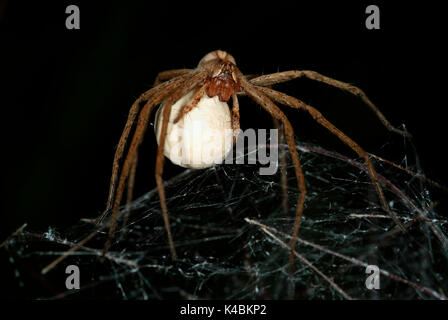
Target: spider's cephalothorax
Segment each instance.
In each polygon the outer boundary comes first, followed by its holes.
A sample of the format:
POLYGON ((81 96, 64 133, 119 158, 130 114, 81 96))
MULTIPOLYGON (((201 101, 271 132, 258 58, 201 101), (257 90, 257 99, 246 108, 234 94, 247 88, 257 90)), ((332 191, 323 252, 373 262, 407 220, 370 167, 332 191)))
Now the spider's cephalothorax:
POLYGON ((236 93, 240 91, 239 80, 241 76, 241 73, 236 66, 235 59, 229 53, 219 50, 207 54, 199 63, 198 68, 201 68, 208 73, 208 84, 205 91, 208 97, 219 96, 220 101, 225 102, 229 100, 233 93, 236 93))

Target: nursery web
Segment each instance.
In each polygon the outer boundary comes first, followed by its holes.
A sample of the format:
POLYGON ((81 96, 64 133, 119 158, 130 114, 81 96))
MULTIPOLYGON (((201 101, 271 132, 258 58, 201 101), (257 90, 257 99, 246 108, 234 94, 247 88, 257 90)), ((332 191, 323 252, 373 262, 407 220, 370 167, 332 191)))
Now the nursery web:
MULTIPOLYGON (((118 225, 112 246, 105 258, 101 257, 106 228, 42 277, 56 284, 56 291, 37 293, 40 298, 112 297, 124 299, 342 299, 444 299, 447 291, 448 220, 439 213, 432 195, 435 188, 416 165, 416 154, 404 143, 400 145, 402 156, 396 164, 415 173, 406 172, 372 156, 390 207, 407 229, 406 233, 401 232, 379 204, 377 195, 362 160, 327 150, 313 144, 298 143, 308 191, 296 251, 295 273, 289 274, 289 243, 298 195, 297 183, 286 145, 278 145, 287 155, 288 209, 282 205, 281 169, 274 175, 259 175, 259 165, 221 165, 203 170, 188 170, 166 181, 167 204, 178 260, 173 263, 170 256, 157 190, 152 190, 119 210, 118 225), (64 289, 65 274, 61 270, 72 264, 79 266, 82 278, 80 291, 64 289), (365 286, 367 265, 376 265, 380 270, 380 289, 370 290, 365 286)), ((91 223, 83 221, 64 230, 51 228, 43 232, 33 232, 29 226, 9 240, 5 246, 16 271, 17 283, 25 287, 29 284, 22 266, 30 265, 37 274, 49 263, 98 228, 91 223)))

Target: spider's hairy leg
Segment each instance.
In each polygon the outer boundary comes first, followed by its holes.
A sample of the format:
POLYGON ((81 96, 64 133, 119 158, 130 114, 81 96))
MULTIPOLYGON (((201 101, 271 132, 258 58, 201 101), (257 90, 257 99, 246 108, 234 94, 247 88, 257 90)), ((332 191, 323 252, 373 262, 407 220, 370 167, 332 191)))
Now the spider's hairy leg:
POLYGON ((332 124, 316 109, 295 98, 269 88, 261 87, 257 87, 258 90, 262 92, 275 101, 279 103, 290 107, 307 111, 313 118, 316 121, 336 136, 360 156, 365 161, 369 175, 374 184, 382 206, 384 210, 388 213, 396 224, 404 231, 406 230, 402 223, 398 219, 394 213, 391 210, 386 200, 380 183, 379 182, 376 172, 370 159, 370 155, 365 151, 355 142, 332 124))
POLYGON ((132 163, 128 179, 127 186, 127 191, 126 208, 126 212, 124 217, 122 226, 125 227, 129 218, 130 212, 130 205, 132 201, 133 195, 133 191, 135 183, 135 179, 136 171, 138 160, 138 150, 137 150, 132 163))
POLYGON ((381 112, 361 89, 348 83, 343 82, 323 75, 317 72, 308 70, 293 70, 289 71, 281 72, 260 76, 249 81, 253 85, 265 87, 303 77, 329 85, 350 93, 361 98, 364 103, 371 109, 382 123, 388 130, 410 138, 411 134, 407 131, 401 130, 391 125, 384 115, 381 112))
POLYGON ((164 160, 164 146, 172 104, 174 103, 189 92, 199 86, 202 86, 206 79, 207 75, 205 72, 201 72, 187 81, 170 96, 165 102, 163 113, 163 119, 160 133, 158 151, 157 149, 157 154, 155 170, 155 175, 162 211, 165 227, 167 233, 172 259, 176 261, 177 257, 173 241, 166 202, 164 186, 162 177, 164 160))
MULTIPOLYGON (((167 98, 176 88, 181 87, 199 75, 196 73, 186 80, 185 77, 175 78, 171 81, 165 82, 171 84, 166 86, 163 90, 159 90, 150 98, 141 111, 138 118, 138 123, 136 128, 121 171, 119 180, 112 209, 112 214, 107 241, 104 246, 103 255, 106 253, 111 243, 112 237, 115 230, 116 217, 123 194, 126 181, 129 175, 130 169, 136 154, 138 148, 141 143, 148 124, 149 118, 154 107, 167 98)), ((166 83, 164 83, 154 89, 161 87, 166 83)))
POLYGON ((112 173, 109 188, 109 192, 106 207, 101 216, 97 219, 97 223, 101 222, 109 212, 112 207, 113 198, 115 193, 116 188, 116 184, 118 176, 119 167, 119 163, 122 157, 124 150, 126 144, 131 130, 135 120, 140 110, 140 104, 161 92, 170 90, 186 79, 186 77, 178 77, 162 84, 147 91, 140 96, 133 104, 129 112, 128 118, 118 144, 114 157, 112 169, 112 173))
POLYGON ((169 70, 158 73, 154 82, 154 86, 156 86, 163 82, 179 76, 185 75, 191 72, 193 70, 189 69, 176 69, 172 70, 169 70))
POLYGON ((126 203, 129 205, 131 203, 133 196, 133 192, 135 181, 135 177, 138 160, 138 150, 137 150, 134 157, 130 171, 129 178, 128 176, 127 193, 127 198, 126 203))
POLYGON ((109 193, 107 202, 106 207, 102 214, 97 218, 96 223, 101 223, 110 210, 112 205, 113 197, 115 190, 115 186, 117 178, 119 167, 119 162, 123 154, 126 143, 131 129, 137 115, 140 110, 140 103, 144 100, 141 95, 134 103, 131 108, 129 113, 128 118, 118 144, 114 157, 111 180, 109 187, 109 193))
POLYGON ((290 244, 290 269, 293 270, 294 264, 294 248, 296 243, 300 224, 303 211, 306 194, 306 187, 304 175, 301 167, 300 160, 294 138, 294 129, 284 113, 273 103, 271 99, 257 88, 245 81, 241 81, 241 86, 246 93, 256 102, 264 108, 274 118, 278 120, 282 123, 286 140, 289 148, 294 167, 300 193, 297 206, 292 238, 290 244))
POLYGON ((232 110, 232 121, 233 139, 233 143, 235 144, 239 133, 240 125, 240 124, 239 103, 238 98, 236 93, 232 93, 232 101, 233 105, 232 110))
MULTIPOLYGON (((281 186, 282 184, 282 203, 284 214, 287 215, 289 211, 288 198, 288 188, 287 173, 287 169, 286 152, 282 147, 279 152, 280 162, 281 186)), ((274 127, 278 129, 279 137, 278 144, 285 144, 285 138, 283 126, 276 118, 273 118, 274 127)))

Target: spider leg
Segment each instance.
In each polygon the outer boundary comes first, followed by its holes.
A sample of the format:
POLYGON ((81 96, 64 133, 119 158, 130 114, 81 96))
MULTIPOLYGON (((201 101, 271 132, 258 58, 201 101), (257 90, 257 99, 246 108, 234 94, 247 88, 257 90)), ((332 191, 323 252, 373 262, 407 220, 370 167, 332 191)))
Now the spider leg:
POLYGON ((256 102, 264 108, 274 118, 280 121, 283 125, 286 141, 287 141, 294 167, 300 193, 298 201, 295 221, 294 225, 292 238, 290 244, 290 266, 292 272, 294 263, 294 250, 303 211, 306 193, 306 186, 304 177, 300 162, 300 160, 294 138, 294 129, 284 113, 273 103, 271 99, 258 88, 243 80, 241 84, 242 89, 256 102))
MULTIPOLYGON (((130 168, 136 155, 137 150, 143 139, 143 136, 146 130, 150 115, 155 106, 159 104, 178 87, 189 82, 193 79, 197 78, 197 76, 202 74, 195 74, 189 79, 185 80, 185 77, 176 78, 171 81, 165 82, 171 84, 164 86, 164 90, 158 90, 145 105, 141 111, 138 118, 138 123, 136 128, 121 171, 112 208, 112 213, 109 230, 108 237, 104 247, 103 254, 104 255, 110 246, 113 234, 115 230, 116 217, 123 193, 126 181, 130 172, 130 168)), ((154 89, 158 88, 164 85, 164 83, 154 89)))
POLYGON ((239 104, 238 98, 236 93, 233 93, 232 96, 233 107, 232 108, 232 122, 233 138, 233 142, 235 145, 238 135, 239 135, 240 123, 239 104))
POLYGON ((320 74, 314 71, 306 70, 292 70, 290 71, 280 72, 261 76, 250 80, 249 82, 254 85, 263 87, 288 81, 298 78, 305 77, 312 80, 324 83, 350 93, 361 98, 364 103, 371 109, 386 128, 390 131, 400 134, 404 136, 411 137, 409 132, 398 129, 391 125, 384 115, 381 112, 361 89, 352 85, 320 74))
MULTIPOLYGON (((286 152, 282 147, 279 152, 280 162, 280 169, 282 189, 282 203, 284 214, 287 215, 289 211, 288 198, 288 188, 287 173, 287 169, 286 152)), ((284 133, 283 126, 276 118, 273 118, 274 127, 278 129, 279 135, 279 139, 278 144, 285 144, 285 137, 284 133)))
POLYGON ((101 222, 109 212, 112 207, 113 198, 115 193, 117 178, 118 178, 119 164, 123 154, 124 150, 126 144, 131 130, 135 120, 140 110, 140 104, 145 101, 149 99, 153 96, 165 90, 169 90, 185 79, 185 77, 173 79, 149 90, 142 94, 133 104, 129 112, 128 118, 118 144, 114 157, 111 180, 110 182, 108 199, 107 202, 106 207, 101 216, 97 219, 97 223, 101 222))
POLYGON ((167 99, 164 106, 162 125, 159 140, 159 144, 157 152, 155 171, 155 175, 162 211, 165 227, 167 233, 171 254, 174 261, 177 257, 171 231, 166 203, 165 193, 162 176, 163 172, 164 156, 164 147, 167 130, 172 104, 178 100, 196 87, 202 84, 206 79, 206 73, 200 73, 186 82, 167 99))
POLYGON ((163 82, 179 76, 184 75, 192 71, 191 69, 175 69, 173 70, 169 70, 161 72, 157 75, 155 80, 154 82, 154 86, 158 85, 163 82))
MULTIPOLYGON (((105 244, 103 251, 103 256, 107 252, 110 246, 113 234, 115 230, 116 218, 118 210, 122 197, 126 181, 128 177, 132 163, 134 163, 134 159, 136 155, 137 149, 141 142, 142 142, 144 133, 151 113, 153 109, 160 101, 160 93, 159 95, 148 101, 140 113, 138 119, 138 123, 136 128, 126 157, 121 171, 112 208, 112 213, 109 230, 108 237, 105 244), (158 98, 159 101, 154 101, 158 98)), ((168 94, 165 92, 161 92, 165 95, 168 94)))
POLYGON ((378 179, 376 172, 370 159, 370 155, 365 151, 355 142, 332 124, 316 109, 306 104, 298 99, 268 88, 262 87, 255 87, 260 91, 264 93, 273 100, 279 103, 290 107, 307 111, 314 119, 316 121, 336 136, 354 151, 362 158, 363 158, 367 166, 367 169, 372 181, 374 184, 382 206, 384 210, 388 213, 397 225, 404 231, 406 230, 402 223, 398 219, 394 213, 391 210, 386 200, 381 186, 378 179))

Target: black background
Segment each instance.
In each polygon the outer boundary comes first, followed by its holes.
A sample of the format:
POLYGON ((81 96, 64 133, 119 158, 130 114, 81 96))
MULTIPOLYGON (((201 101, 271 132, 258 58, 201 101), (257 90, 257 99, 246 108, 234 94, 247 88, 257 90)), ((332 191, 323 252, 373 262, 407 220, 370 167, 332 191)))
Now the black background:
MULTIPOLYGON (((130 2, 59 1, 55 3, 8 1, 0 5, 1 110, 2 128, 2 182, 5 188, 2 197, 0 230, 3 239, 26 221, 33 230, 44 230, 49 226, 69 226, 84 217, 97 217, 104 208, 108 190, 113 155, 131 104, 141 93, 150 88, 158 72, 169 69, 194 68, 205 53, 218 49, 232 53, 242 73, 269 73, 294 69, 309 69, 361 87, 395 127, 404 124, 412 134, 425 173, 432 178, 446 184, 448 177, 445 166, 446 53, 442 9, 433 5, 412 5, 406 2, 392 4, 379 1, 345 3, 310 1, 234 3, 222 1, 211 4, 162 2, 155 7, 152 1, 130 2), (65 26, 65 7, 70 4, 78 5, 81 12, 81 30, 67 30, 65 26), (378 4, 381 14, 381 30, 367 30, 365 26, 367 4, 378 4)), ((314 106, 368 151, 396 161, 402 160, 403 153, 386 148, 390 141, 400 142, 401 137, 387 131, 360 100, 336 89, 304 79, 277 87, 314 106)), ((332 147, 346 154, 354 154, 320 127, 307 114, 287 111, 298 138, 332 147)), ((156 186, 153 175, 156 144, 153 130, 148 130, 141 152, 137 177, 136 197, 156 186)), ((250 100, 242 98, 241 105, 242 128, 272 128, 270 117, 250 100)), ((165 178, 180 170, 167 163, 165 178)), ((441 194, 437 199, 443 202, 445 195, 441 194)))

